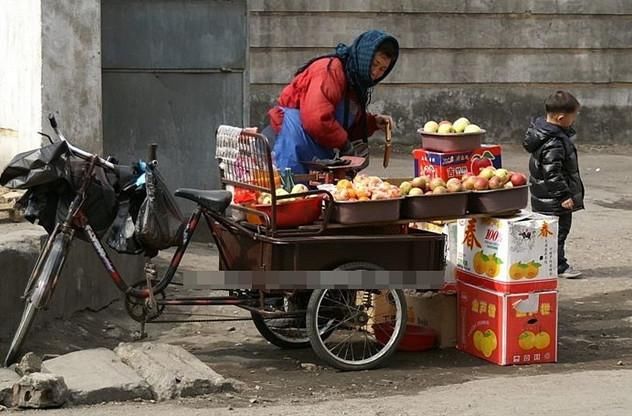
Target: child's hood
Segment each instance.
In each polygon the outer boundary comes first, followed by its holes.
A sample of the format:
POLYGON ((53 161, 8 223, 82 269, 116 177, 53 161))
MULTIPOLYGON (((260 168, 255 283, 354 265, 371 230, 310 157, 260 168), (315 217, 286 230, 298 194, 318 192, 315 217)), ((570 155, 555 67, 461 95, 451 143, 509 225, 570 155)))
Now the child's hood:
POLYGON ((530 153, 537 151, 542 145, 552 138, 568 139, 573 133, 572 129, 564 129, 564 128, 550 123, 543 117, 539 117, 533 120, 532 119, 530 126, 527 131, 523 143, 523 147, 530 153))

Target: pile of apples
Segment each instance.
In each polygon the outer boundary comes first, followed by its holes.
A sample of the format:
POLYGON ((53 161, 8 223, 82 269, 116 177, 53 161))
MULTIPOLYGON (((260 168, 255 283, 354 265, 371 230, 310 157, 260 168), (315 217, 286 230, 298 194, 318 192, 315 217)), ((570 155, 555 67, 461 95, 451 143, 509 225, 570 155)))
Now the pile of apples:
POLYGON ((396 199, 402 196, 400 188, 387 182, 376 176, 368 176, 363 174, 359 174, 351 181, 347 179, 342 179, 336 184, 336 188, 333 195, 335 201, 344 202, 396 199))
MULTIPOLYGON (((291 192, 287 192, 284 188, 278 188, 275 190, 275 194, 277 197, 292 194, 299 194, 308 192, 309 188, 303 184, 297 184, 292 188, 291 192)), ((272 205, 272 196, 268 193, 261 193, 257 199, 257 203, 263 205, 272 205)), ((296 200, 302 198, 300 197, 296 198, 277 199, 277 204, 285 204, 296 200)), ((308 197, 320 196, 316 194, 314 195, 309 195, 308 197)))
POLYGON ((462 192, 465 190, 460 179, 456 178, 451 178, 446 182, 441 178, 435 178, 431 179, 426 176, 420 176, 409 181, 405 181, 400 184, 400 190, 403 195, 410 196, 416 196, 462 192))
POLYGON ((507 188, 512 188, 518 186, 522 186, 527 184, 527 179, 525 175, 519 172, 511 172, 506 169, 501 168, 499 169, 490 166, 482 169, 478 175, 464 175, 462 179, 462 184, 464 189, 477 191, 488 190, 493 190, 507 188))
POLYGON ((470 133, 477 133, 483 131, 478 125, 470 123, 468 119, 462 116, 453 123, 449 121, 445 120, 438 123, 432 120, 425 123, 423 128, 423 132, 432 133, 447 134, 470 133))

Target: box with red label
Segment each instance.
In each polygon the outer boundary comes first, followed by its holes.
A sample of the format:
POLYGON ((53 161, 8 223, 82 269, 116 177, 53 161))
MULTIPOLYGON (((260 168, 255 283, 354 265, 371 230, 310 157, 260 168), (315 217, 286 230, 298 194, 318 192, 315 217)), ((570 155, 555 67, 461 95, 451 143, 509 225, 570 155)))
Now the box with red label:
POLYGON ((467 173, 478 174, 480 170, 487 166, 502 167, 501 151, 501 147, 497 145, 484 145, 480 148, 473 151, 444 153, 429 151, 422 149, 414 149, 412 153, 414 160, 414 172, 415 176, 420 176, 424 175, 432 178, 439 177, 446 181, 451 178, 455 177, 460 178, 467 173))
POLYGON ((505 294, 457 281, 458 311, 457 348, 472 355, 500 365, 552 363, 557 361, 558 291, 505 294))
POLYGON ((492 281, 496 290, 504 290, 503 287, 512 284, 528 286, 531 282, 546 280, 555 281, 557 277, 557 240, 558 226, 557 217, 523 211, 514 217, 484 217, 458 220, 458 231, 457 268, 492 281))

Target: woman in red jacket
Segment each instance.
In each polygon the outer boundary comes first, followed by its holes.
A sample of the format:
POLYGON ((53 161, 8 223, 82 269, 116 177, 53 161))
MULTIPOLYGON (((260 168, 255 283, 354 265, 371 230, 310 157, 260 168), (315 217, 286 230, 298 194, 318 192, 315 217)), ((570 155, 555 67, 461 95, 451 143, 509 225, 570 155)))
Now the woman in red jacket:
POLYGON ((336 149, 342 154, 354 154, 352 142, 360 141, 366 143, 368 138, 378 129, 384 129, 389 122, 393 127, 393 121, 390 116, 369 114, 366 109, 370 101, 372 88, 389 74, 398 59, 399 47, 397 40, 389 34, 374 29, 360 35, 351 46, 339 44, 334 54, 315 58, 299 69, 291 83, 282 90, 277 105, 269 111, 270 126, 263 131, 274 140, 273 150, 276 165, 280 169, 291 168, 294 173, 306 173, 309 169, 302 163, 317 159, 332 159, 336 149))

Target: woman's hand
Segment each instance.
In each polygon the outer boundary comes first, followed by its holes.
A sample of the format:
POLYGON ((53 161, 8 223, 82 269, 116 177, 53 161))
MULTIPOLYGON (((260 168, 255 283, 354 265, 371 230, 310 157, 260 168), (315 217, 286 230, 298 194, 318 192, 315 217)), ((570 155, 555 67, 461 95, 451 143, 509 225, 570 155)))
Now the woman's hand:
POLYGON ((376 126, 380 129, 385 131, 386 130, 386 126, 390 123, 391 130, 395 128, 395 124, 393 119, 392 117, 388 115, 379 114, 375 116, 376 122, 376 126))

